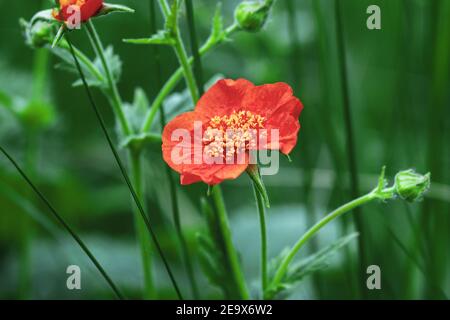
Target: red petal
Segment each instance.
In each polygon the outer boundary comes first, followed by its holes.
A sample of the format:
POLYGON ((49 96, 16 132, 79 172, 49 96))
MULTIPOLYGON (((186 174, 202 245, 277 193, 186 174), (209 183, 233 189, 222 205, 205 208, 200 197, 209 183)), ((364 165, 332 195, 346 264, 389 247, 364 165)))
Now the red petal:
POLYGON ((219 183, 226 179, 235 179, 246 170, 248 163, 247 157, 244 164, 209 164, 202 160, 203 148, 200 153, 196 154, 193 146, 194 140, 199 142, 201 147, 201 137, 203 130, 199 131, 199 136, 194 137, 194 122, 199 121, 203 123, 210 120, 197 112, 189 112, 180 115, 168 123, 164 129, 162 136, 162 148, 164 161, 173 169, 181 174, 181 185, 189 184, 202 181, 210 185, 214 185, 219 183), (179 134, 174 130, 179 129, 187 129, 181 138, 177 140, 178 136, 173 134, 179 134), (195 162, 195 157, 200 157, 198 165, 195 162))
POLYGON ((275 83, 255 87, 248 93, 243 102, 242 108, 263 116, 266 120, 264 125, 268 132, 267 140, 268 144, 264 146, 259 145, 260 149, 279 149, 282 153, 286 154, 290 153, 297 143, 297 139, 300 126, 298 119, 303 108, 302 102, 293 96, 293 91, 291 87, 284 83, 275 83), (271 140, 271 129, 275 129, 279 130, 279 143, 271 140))
MULTIPOLYGON (((102 8, 103 4, 103 0, 86 0, 86 1, 80 8, 81 17, 81 21, 84 22, 88 20, 93 16, 102 8)), ((61 5, 61 15, 64 19, 66 22, 73 14, 73 10, 72 12, 71 10, 69 15, 69 10, 70 6, 75 5, 77 5, 77 0, 69 0, 69 4, 67 4, 61 5)))
POLYGON ((239 110, 243 100, 249 90, 255 87, 252 83, 244 79, 233 80, 227 79, 220 80, 207 91, 201 98, 197 104, 195 111, 204 114, 210 118, 227 114, 231 114, 234 110, 239 110))
POLYGON ((293 91, 291 87, 284 83, 276 83, 274 84, 268 84, 260 86, 255 86, 246 96, 242 104, 243 109, 251 111, 268 119, 275 113, 279 113, 280 112, 291 115, 295 118, 299 117, 303 107, 299 100, 293 96, 293 91))

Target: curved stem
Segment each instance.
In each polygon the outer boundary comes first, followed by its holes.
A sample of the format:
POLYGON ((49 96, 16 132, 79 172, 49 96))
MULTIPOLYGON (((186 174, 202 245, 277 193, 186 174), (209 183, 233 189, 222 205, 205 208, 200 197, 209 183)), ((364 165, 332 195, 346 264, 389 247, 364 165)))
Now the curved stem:
POLYGON ((225 254, 230 264, 232 271, 231 277, 236 284, 240 294, 240 299, 249 299, 250 295, 246 286, 245 279, 239 262, 238 255, 233 244, 228 218, 222 194, 220 186, 213 186, 211 193, 215 204, 217 216, 219 223, 219 227, 224 241, 225 247, 225 254))
POLYGON ((96 52, 102 64, 107 80, 109 89, 111 93, 112 106, 121 126, 124 135, 128 135, 132 133, 130 126, 126 118, 125 114, 123 110, 122 100, 119 93, 108 63, 105 56, 103 46, 99 37, 91 20, 89 20, 86 24, 89 37, 96 52))
POLYGON ((289 264, 290 264, 301 247, 312 237, 321 229, 330 222, 343 214, 348 212, 358 207, 375 199, 376 195, 372 192, 367 194, 343 205, 337 209, 330 213, 318 222, 305 233, 297 242, 292 248, 287 256, 283 260, 275 275, 271 284, 271 287, 276 287, 282 281, 288 270, 289 264))
POLYGON ((252 182, 253 186, 254 194, 258 209, 260 223, 261 245, 261 274, 262 293, 263 298, 266 291, 268 278, 267 275, 267 236, 265 216, 265 205, 262 197, 255 182, 252 182))
MULTIPOLYGON (((151 107, 147 113, 140 132, 145 132, 149 131, 157 113, 161 107, 164 100, 172 91, 183 77, 183 68, 179 67, 172 75, 159 92, 153 103, 151 107)), ((233 24, 224 31, 224 36, 220 38, 216 39, 209 39, 199 50, 200 57, 204 55, 211 50, 225 41, 225 39, 238 30, 239 28, 237 24, 233 24)), ((193 56, 188 59, 189 67, 193 62, 193 56)))
MULTIPOLYGON (((134 205, 133 207, 134 217, 141 256, 142 267, 144 279, 144 299, 149 299, 154 298, 156 293, 154 286, 151 267, 152 255, 151 253, 152 249, 150 236, 146 229, 145 223, 140 216, 139 211, 134 205)), ((142 166, 142 157, 140 152, 129 151, 129 159, 132 182, 136 192, 136 194, 143 205, 145 211, 145 201, 144 197, 145 193, 145 184, 143 179, 142 166)))

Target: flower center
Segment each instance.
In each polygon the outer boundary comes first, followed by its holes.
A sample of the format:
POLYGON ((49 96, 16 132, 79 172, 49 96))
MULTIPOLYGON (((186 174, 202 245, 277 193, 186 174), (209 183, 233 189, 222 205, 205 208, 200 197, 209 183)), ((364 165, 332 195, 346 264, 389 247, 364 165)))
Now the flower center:
POLYGON ((224 158, 228 160, 232 159, 236 156, 248 150, 256 147, 257 130, 264 128, 265 118, 249 111, 233 111, 232 115, 216 116, 211 119, 203 135, 203 143, 206 155, 212 158, 224 158))

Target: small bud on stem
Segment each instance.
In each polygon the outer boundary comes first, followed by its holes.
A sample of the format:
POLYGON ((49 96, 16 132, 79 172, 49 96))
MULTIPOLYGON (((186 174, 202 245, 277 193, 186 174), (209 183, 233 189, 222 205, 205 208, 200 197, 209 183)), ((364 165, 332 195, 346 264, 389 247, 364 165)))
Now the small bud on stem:
POLYGON ((274 0, 268 0, 264 1, 244 1, 238 5, 235 11, 235 18, 237 23, 241 29, 250 32, 257 32, 261 30, 264 26, 266 22, 273 4, 274 0))

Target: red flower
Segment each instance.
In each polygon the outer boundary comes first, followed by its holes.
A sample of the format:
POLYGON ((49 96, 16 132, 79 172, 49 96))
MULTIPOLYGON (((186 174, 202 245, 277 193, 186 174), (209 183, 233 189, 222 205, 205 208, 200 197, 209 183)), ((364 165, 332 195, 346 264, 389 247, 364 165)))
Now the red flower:
POLYGON ((284 83, 279 83, 256 86, 247 80, 241 79, 236 81, 227 79, 218 81, 199 101, 194 111, 181 114, 168 123, 164 129, 162 137, 163 158, 170 167, 181 174, 181 184, 189 184, 202 181, 210 185, 215 185, 226 179, 234 179, 244 172, 249 164, 249 150, 279 150, 285 154, 289 154, 296 144, 300 125, 298 119, 303 108, 302 104, 293 94, 291 87, 284 83), (278 138, 270 133, 275 129, 278 133, 278 138))
POLYGON ((81 15, 81 21, 85 22, 93 16, 98 13, 98 12, 103 6, 103 0, 59 0, 59 8, 53 10, 53 17, 60 21, 67 21, 73 13, 73 8, 71 11, 72 6, 75 6, 79 8, 81 15))

